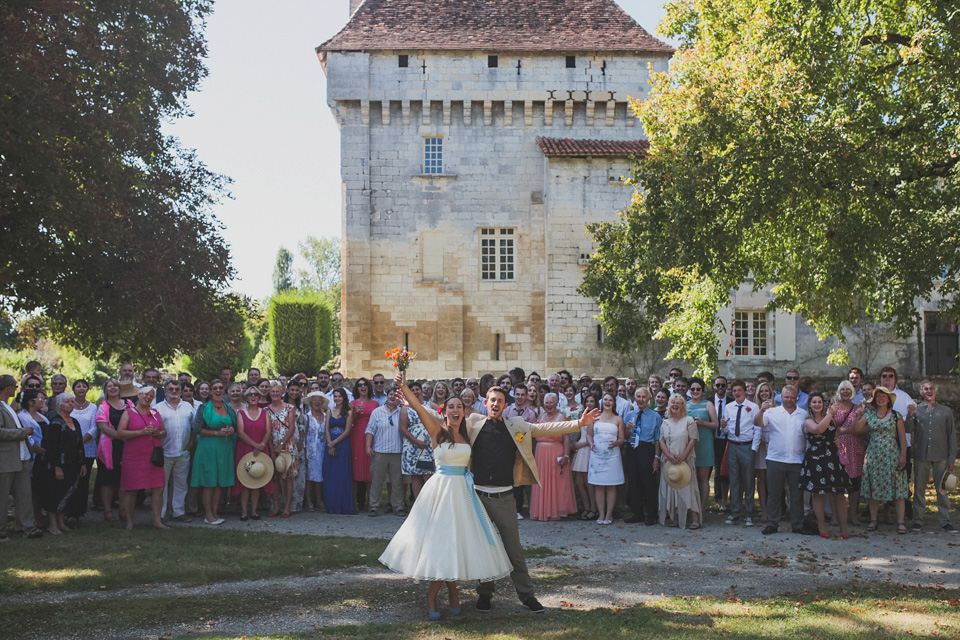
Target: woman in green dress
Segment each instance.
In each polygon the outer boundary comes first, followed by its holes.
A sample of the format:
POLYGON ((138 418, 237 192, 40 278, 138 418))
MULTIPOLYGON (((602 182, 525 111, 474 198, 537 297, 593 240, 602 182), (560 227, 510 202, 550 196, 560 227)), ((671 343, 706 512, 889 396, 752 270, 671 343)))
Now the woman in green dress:
POLYGON ((705 383, 703 379, 698 377, 691 377, 688 391, 692 399, 687 401, 687 415, 695 420, 697 426, 699 437, 695 446, 696 474, 700 495, 701 505, 707 505, 709 496, 709 481, 714 462, 714 434, 719 424, 714 404, 704 397, 705 383))
POLYGON ((198 408, 195 415, 193 428, 199 435, 193 461, 191 486, 202 488, 202 501, 205 513, 205 524, 220 525, 225 521, 217 515, 221 494, 224 488, 232 488, 235 483, 234 454, 234 438, 230 437, 236 432, 237 416, 236 412, 229 404, 224 402, 224 384, 217 379, 210 386, 210 400, 198 408))

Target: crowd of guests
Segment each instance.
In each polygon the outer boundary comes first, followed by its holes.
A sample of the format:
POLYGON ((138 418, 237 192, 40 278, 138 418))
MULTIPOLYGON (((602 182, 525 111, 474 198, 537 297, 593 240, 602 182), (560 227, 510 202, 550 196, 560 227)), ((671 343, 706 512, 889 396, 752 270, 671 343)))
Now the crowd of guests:
MULTIPOLYGON (((726 514, 725 524, 751 526, 757 516, 764 535, 778 532, 782 515, 794 532, 829 537, 831 521, 844 539, 860 518, 858 504, 867 503, 866 531, 878 529, 882 510, 894 509, 897 532, 923 529, 927 483, 934 480, 941 529, 952 534, 948 493, 955 485, 956 431, 952 411, 936 401, 938 387, 928 380, 921 383, 919 404, 898 386, 896 370, 884 366, 874 384, 856 367, 831 395, 819 391, 816 380, 788 370, 781 388, 767 371, 750 381, 716 376, 710 383, 673 368, 666 379, 651 374, 644 384, 608 376, 601 381, 560 371, 543 378, 516 367, 504 375, 442 381, 409 381, 407 386, 424 408, 442 414, 450 399, 460 399, 465 415, 486 414, 487 390, 495 386, 508 394, 503 419, 518 417, 532 424, 578 419, 584 412, 599 408, 600 418, 577 434, 536 437, 534 454, 540 483, 513 488, 517 517, 549 522, 572 517, 609 526, 618 516, 628 522, 700 529, 710 508, 726 514)), ((227 367, 212 381, 192 380, 191 375, 165 376, 151 367, 139 379, 129 363, 104 384, 102 398, 89 400, 90 383, 53 375, 48 388, 37 363, 29 363, 21 380, 0 375, 0 502, 14 501, 15 529, 32 538, 63 532, 92 505, 109 522, 119 518, 130 530, 136 505, 149 502, 154 527, 162 530, 170 519, 186 522, 197 516, 212 527, 223 523, 226 504, 244 521, 323 509, 333 514, 403 515, 436 468, 429 434, 418 415, 382 374, 356 379, 348 389, 339 371, 267 380, 253 367, 240 382, 227 367)))

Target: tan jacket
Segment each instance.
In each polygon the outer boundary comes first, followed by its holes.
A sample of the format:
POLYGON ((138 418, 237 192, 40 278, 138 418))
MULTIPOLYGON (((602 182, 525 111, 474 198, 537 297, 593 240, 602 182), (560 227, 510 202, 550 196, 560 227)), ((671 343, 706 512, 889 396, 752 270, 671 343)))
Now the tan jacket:
POLYGON ((18 427, 11 414, 5 409, 0 407, 0 473, 15 472, 22 470, 23 466, 20 455, 20 443, 27 438, 25 431, 18 427))
MULTIPOLYGON (((514 417, 503 420, 517 447, 516 459, 514 469, 514 486, 540 484, 533 452, 533 438, 537 436, 558 435, 579 432, 580 428, 578 421, 571 421, 551 423, 531 424, 518 417, 514 417)), ((467 418, 467 430, 472 446, 488 417, 478 413, 474 413, 467 418)))

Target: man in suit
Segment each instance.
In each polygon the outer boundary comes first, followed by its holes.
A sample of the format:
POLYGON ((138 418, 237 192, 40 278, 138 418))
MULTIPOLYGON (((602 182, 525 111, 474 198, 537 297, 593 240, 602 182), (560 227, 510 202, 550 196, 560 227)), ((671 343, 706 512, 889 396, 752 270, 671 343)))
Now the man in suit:
MULTIPOLYGON (((42 538, 42 532, 35 527, 30 478, 31 458, 27 445, 27 437, 33 435, 33 427, 24 428, 9 404, 9 400, 15 394, 17 386, 15 378, 9 375, 1 375, 0 380, 0 427, 0 514, 5 522, 9 494, 13 491, 17 516, 23 527, 24 536, 30 538, 42 538)), ((0 526, 0 541, 7 541, 7 536, 0 526)))
MULTIPOLYGON (((581 426, 591 426, 600 415, 599 409, 585 413, 579 422, 573 421, 554 423, 532 424, 520 417, 503 418, 503 412, 507 405, 507 395, 504 389, 494 385, 488 390, 486 398, 487 415, 473 414, 467 418, 467 429, 472 448, 471 468, 477 493, 489 516, 498 529, 506 552, 513 566, 511 578, 522 603, 534 613, 541 613, 545 608, 536 599, 520 541, 513 494, 514 487, 539 482, 532 444, 533 437, 579 432, 581 426)), ((495 583, 491 581, 478 583, 477 611, 485 612, 491 610, 491 600, 495 590, 495 583)))

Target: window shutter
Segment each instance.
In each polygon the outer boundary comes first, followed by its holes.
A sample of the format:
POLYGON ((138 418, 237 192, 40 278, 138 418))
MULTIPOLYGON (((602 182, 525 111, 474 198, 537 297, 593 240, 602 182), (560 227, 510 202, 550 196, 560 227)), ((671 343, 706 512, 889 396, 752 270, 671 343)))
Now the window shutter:
POLYGON ((774 342, 775 348, 774 359, 778 361, 794 361, 796 357, 796 314, 777 311, 770 312, 774 319, 774 342))

